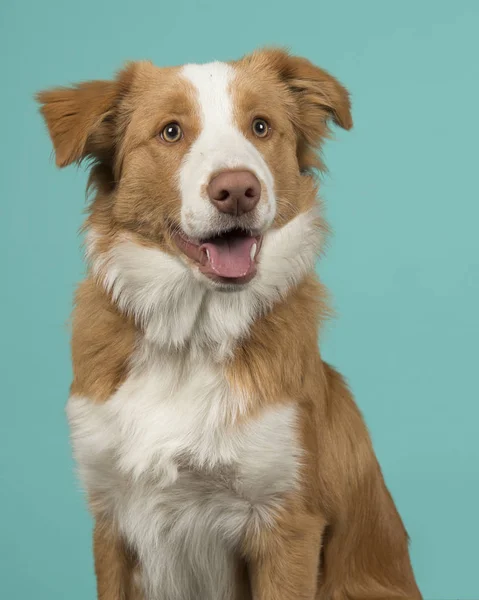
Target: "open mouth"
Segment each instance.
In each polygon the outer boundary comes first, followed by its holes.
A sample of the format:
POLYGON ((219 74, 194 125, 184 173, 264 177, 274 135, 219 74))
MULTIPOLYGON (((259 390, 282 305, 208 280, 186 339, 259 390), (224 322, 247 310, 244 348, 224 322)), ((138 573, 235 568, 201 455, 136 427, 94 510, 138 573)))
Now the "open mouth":
POLYGON ((262 236, 239 229, 233 229, 216 236, 196 242, 183 233, 176 233, 172 236, 176 244, 185 255, 198 264, 200 272, 211 279, 222 283, 237 284, 247 283, 255 276, 257 269, 257 259, 261 248, 262 236))

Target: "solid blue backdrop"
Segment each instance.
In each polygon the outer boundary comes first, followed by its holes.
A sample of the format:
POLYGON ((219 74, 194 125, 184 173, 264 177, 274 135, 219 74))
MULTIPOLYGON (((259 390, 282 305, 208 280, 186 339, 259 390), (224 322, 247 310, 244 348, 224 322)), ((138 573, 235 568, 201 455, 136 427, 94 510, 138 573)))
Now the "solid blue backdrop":
POLYGON ((479 195, 477 189, 479 78, 478 62, 479 1, 306 0, 302 2, 244 0, 241 4, 206 0, 165 2, 142 0, 24 1, 4 0, 0 6, 1 116, 1 308, 2 368, 0 436, 1 484, 0 562, 2 597, 11 600, 84 600, 95 597, 90 542, 91 522, 73 472, 64 409, 71 374, 68 343, 68 320, 73 290, 84 269, 76 233, 82 219, 86 173, 72 169, 58 172, 51 161, 51 146, 31 96, 44 87, 109 76, 127 59, 148 58, 161 65, 235 58, 263 44, 286 45, 331 71, 352 91, 355 127, 351 133, 338 132, 337 140, 326 145, 326 161, 331 169, 321 188, 334 234, 327 256, 317 267, 331 291, 338 317, 325 328, 322 341, 323 355, 348 377, 371 431, 384 474, 412 538, 412 554, 417 577, 426 600, 478 600, 479 471, 477 374, 479 325, 479 195))

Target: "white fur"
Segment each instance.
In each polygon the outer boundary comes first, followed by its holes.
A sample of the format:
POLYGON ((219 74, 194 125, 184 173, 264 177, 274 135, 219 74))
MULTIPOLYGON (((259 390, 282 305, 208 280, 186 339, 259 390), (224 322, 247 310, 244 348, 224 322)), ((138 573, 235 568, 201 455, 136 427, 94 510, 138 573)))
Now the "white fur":
POLYGON ((214 233, 242 224, 251 229, 262 231, 268 228, 274 220, 276 209, 273 177, 262 155, 237 127, 234 120, 234 101, 232 97, 232 91, 235 75, 235 68, 225 63, 216 62, 203 65, 187 65, 183 67, 181 73, 193 86, 196 92, 201 120, 201 132, 186 155, 180 170, 180 188, 182 200, 182 209, 181 218, 183 230, 191 237, 197 239, 209 237, 214 233), (262 196, 254 213, 248 213, 239 219, 220 213, 211 203, 205 195, 204 190, 212 175, 220 170, 239 168, 252 171, 258 178, 262 185, 262 196))
POLYGON ((142 576, 147 600, 186 600, 200 598, 219 600, 234 598, 234 575, 240 542, 246 527, 269 527, 282 493, 295 488, 300 454, 296 431, 296 414, 294 405, 283 404, 262 412, 255 420, 238 421, 236 417, 242 411, 242 399, 234 394, 226 382, 221 367, 205 359, 153 350, 146 342, 136 355, 132 373, 116 394, 102 405, 74 395, 67 404, 74 449, 83 482, 90 493, 101 492, 101 506, 95 507, 110 514, 127 540, 138 552, 142 567, 142 576))
POLYGON ((194 268, 184 262, 159 250, 138 245, 128 238, 114 246, 107 255, 96 256, 94 250, 95 232, 91 232, 89 238, 89 254, 93 257, 93 270, 122 310, 132 315, 144 330, 146 338, 159 347, 170 349, 179 349, 188 345, 193 350, 210 350, 219 361, 232 351, 236 342, 246 335, 252 323, 280 299, 309 272, 313 270, 321 240, 318 229, 315 209, 300 214, 282 228, 268 231, 265 235, 259 257, 257 275, 248 285, 231 293, 217 288, 203 277, 196 277, 194 268))

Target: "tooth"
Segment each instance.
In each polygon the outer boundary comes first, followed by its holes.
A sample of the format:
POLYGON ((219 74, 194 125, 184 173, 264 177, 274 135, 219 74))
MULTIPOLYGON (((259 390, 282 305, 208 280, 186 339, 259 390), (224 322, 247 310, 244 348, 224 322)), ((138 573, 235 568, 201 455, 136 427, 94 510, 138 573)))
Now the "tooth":
POLYGON ((210 261, 210 254, 208 249, 204 250, 206 251, 206 253, 208 261, 210 261))
POLYGON ((254 260, 255 258, 256 253, 257 245, 258 244, 254 243, 251 248, 250 252, 250 256, 251 260, 254 260))

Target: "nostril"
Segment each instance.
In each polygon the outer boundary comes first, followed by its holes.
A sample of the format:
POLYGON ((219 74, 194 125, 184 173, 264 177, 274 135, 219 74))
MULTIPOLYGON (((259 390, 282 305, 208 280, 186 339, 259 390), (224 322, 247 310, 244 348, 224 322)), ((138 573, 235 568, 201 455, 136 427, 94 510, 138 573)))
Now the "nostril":
POLYGON ((219 201, 223 201, 227 200, 230 195, 229 191, 224 189, 222 191, 221 189, 216 198, 219 201))
POLYGON ((254 189, 250 187, 245 192, 245 196, 249 198, 253 198, 257 195, 254 189))

